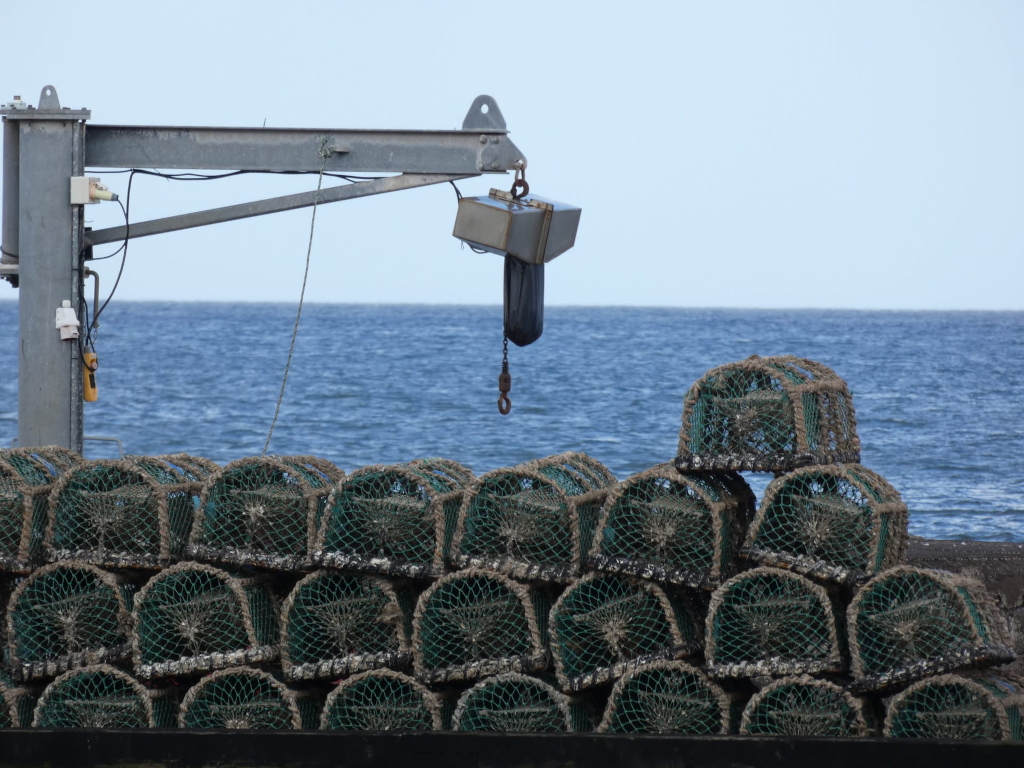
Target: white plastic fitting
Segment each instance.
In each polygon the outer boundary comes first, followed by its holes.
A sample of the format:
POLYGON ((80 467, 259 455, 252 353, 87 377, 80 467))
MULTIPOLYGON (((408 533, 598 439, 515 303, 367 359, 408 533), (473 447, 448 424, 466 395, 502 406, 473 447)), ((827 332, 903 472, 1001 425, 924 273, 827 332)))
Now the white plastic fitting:
POLYGON ((112 192, 95 177, 70 177, 70 196, 72 205, 95 204, 102 200, 111 201, 118 201, 118 195, 112 192))
POLYGON ((70 300, 63 300, 61 307, 56 310, 56 327, 60 332, 61 340, 77 339, 79 336, 79 331, 80 323, 73 308, 72 309, 70 300))

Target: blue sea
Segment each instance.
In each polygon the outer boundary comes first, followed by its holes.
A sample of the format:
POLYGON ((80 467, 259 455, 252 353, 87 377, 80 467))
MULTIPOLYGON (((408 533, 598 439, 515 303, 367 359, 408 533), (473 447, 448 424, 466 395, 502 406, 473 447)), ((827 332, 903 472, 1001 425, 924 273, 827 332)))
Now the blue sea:
MULTIPOLYGON (((888 478, 911 508, 911 533, 932 538, 1024 541, 1024 313, 721 310, 640 308, 547 308, 544 336, 529 348, 510 347, 513 411, 505 418, 497 413, 497 377, 501 364, 502 312, 497 306, 321 305, 306 305, 283 405, 270 450, 275 454, 320 454, 345 469, 439 454, 462 462, 479 472, 567 450, 585 450, 622 477, 675 457, 684 391, 709 368, 752 355, 794 354, 825 362, 846 379, 854 396, 864 463, 888 478)), ((273 416, 296 309, 286 304, 114 303, 105 311, 98 340, 100 402, 85 405, 85 434, 121 438, 126 452, 143 454, 187 451, 221 463, 261 452, 273 416)), ((0 382, 0 445, 17 436, 17 303, 3 300, 0 304, 0 363, 8 373, 0 382)), ((87 442, 87 457, 111 457, 111 443, 87 442)), ((747 476, 758 493, 770 477, 747 476)))

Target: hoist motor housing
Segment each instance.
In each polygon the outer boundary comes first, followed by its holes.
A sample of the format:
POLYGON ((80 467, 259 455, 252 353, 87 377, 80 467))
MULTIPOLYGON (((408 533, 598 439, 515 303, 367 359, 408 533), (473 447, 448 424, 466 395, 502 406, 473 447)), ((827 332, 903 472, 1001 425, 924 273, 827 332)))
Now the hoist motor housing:
POLYGON ((512 256, 529 264, 544 264, 573 247, 581 215, 581 208, 530 195, 517 199, 509 192, 492 189, 487 197, 465 197, 460 200, 453 235, 472 246, 495 254, 512 256))

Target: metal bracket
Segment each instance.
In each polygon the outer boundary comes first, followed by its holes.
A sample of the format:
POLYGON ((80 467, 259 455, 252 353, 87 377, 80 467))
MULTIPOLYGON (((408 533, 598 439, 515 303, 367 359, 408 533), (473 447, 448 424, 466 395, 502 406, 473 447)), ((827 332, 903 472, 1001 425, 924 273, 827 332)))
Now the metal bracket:
POLYGON ((469 131, 496 131, 507 132, 506 122, 494 98, 488 95, 480 95, 473 102, 463 122, 462 130, 469 131))
POLYGON ((46 85, 41 91, 38 110, 60 110, 61 106, 59 100, 56 90, 52 85, 46 85))

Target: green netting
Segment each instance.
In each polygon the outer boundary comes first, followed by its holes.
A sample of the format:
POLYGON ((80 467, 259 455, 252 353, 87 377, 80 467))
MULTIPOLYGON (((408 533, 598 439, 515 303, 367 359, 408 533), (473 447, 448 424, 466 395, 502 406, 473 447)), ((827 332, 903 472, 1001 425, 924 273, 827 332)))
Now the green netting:
POLYGON ((616 477, 601 463, 583 452, 567 452, 542 459, 536 462, 536 472, 555 481, 564 492, 571 497, 574 506, 579 528, 581 566, 579 573, 583 573, 582 562, 593 543, 597 528, 598 519, 608 494, 617 482, 616 477))
POLYGON ((125 456, 130 460, 142 460, 144 464, 150 459, 159 460, 158 472, 162 466, 170 469, 173 475, 195 478, 200 481, 204 481, 221 469, 219 465, 208 459, 185 453, 176 453, 174 454, 165 454, 151 457, 141 456, 125 456))
POLYGON ((842 671, 845 665, 838 642, 837 626, 831 600, 824 588, 797 574, 768 567, 762 567, 736 575, 716 590, 712 596, 707 622, 707 669, 715 677, 782 676, 842 671))
POLYGON ((61 474, 82 461, 81 457, 67 450, 52 447, 0 450, 0 570, 26 574, 42 561, 43 540, 47 523, 48 499, 53 484, 61 474))
POLYGON ((561 489, 571 496, 583 496, 595 491, 612 488, 617 481, 614 475, 602 464, 585 453, 579 452, 566 452, 523 464, 518 466, 534 468, 541 474, 557 483, 561 489))
POLYGON ((179 454, 173 457, 127 457, 121 460, 84 462, 63 475, 56 484, 49 500, 49 518, 44 546, 46 558, 52 561, 75 560, 112 568, 160 568, 178 559, 186 543, 198 501, 200 489, 207 470, 198 460, 179 454))
POLYGON ((898 492, 879 475, 858 464, 803 468, 778 478, 768 486, 742 552, 752 561, 793 570, 823 580, 842 583, 861 583, 876 573, 899 563, 905 551, 907 540, 907 509, 898 492))
POLYGON ((699 653, 704 641, 698 608, 680 595, 670 595, 653 583, 613 575, 589 574, 571 585, 556 602, 551 612, 551 646, 558 682, 565 691, 577 691, 606 683, 617 678, 646 661, 661 658, 682 658, 699 653))
POLYGON ((215 672, 205 677, 189 690, 182 703, 179 721, 180 728, 205 729, 273 730, 302 729, 304 725, 297 694, 265 671, 242 667, 236 667, 215 672))
POLYGON ((411 645, 406 631, 407 619, 397 593, 389 583, 381 579, 327 571, 319 571, 305 577, 295 587, 283 604, 281 661, 285 679, 290 681, 335 680, 344 675, 382 667, 404 667, 411 662, 411 645))
POLYGON ((586 563, 597 570, 636 576, 661 582, 712 589, 734 572, 740 543, 753 513, 754 496, 741 476, 732 472, 704 473, 680 473, 670 464, 662 464, 626 479, 612 490, 604 506, 598 525, 598 533, 586 563))
POLYGON ((551 732, 568 732, 574 730, 569 698, 541 680, 518 673, 506 673, 480 681, 459 698, 453 717, 453 731, 527 732, 536 733, 551 732))
POLYGON ((584 557, 592 541, 598 514, 614 478, 596 462, 583 454, 564 454, 491 472, 481 476, 467 493, 459 513, 450 559, 455 566, 487 568, 521 579, 566 582, 579 575, 584 557))
POLYGON ((547 658, 533 600, 527 588, 495 572, 473 569, 466 569, 441 578, 421 595, 416 607, 413 625, 413 643, 414 665, 417 677, 427 682, 470 680, 509 671, 527 672, 544 669, 547 658))
POLYGON ((658 660, 645 663, 629 671, 614 686, 598 731, 618 733, 644 733, 704 735, 727 734, 732 728, 733 703, 729 696, 697 669, 682 661, 658 660))
POLYGON ((860 462, 860 448, 851 396, 844 381, 828 367, 816 362, 791 356, 761 358, 756 356, 712 369, 690 388, 685 397, 677 467, 682 470, 694 469, 703 470, 726 469, 754 471, 788 471, 804 465, 860 462))
POLYGON ((390 670, 381 669, 357 674, 342 682, 327 696, 319 728, 326 730, 390 731, 421 731, 442 729, 442 719, 439 701, 433 693, 409 676, 390 670))
POLYGON ((297 570, 310 566, 310 547, 334 484, 344 477, 344 473, 326 460, 308 456, 269 456, 240 459, 229 464, 206 481, 191 537, 185 555, 199 560, 232 565, 250 565, 279 570, 297 570))
POLYGON ((125 659, 130 655, 129 636, 132 587, 113 575, 89 564, 68 562, 43 566, 19 584, 12 595, 7 618, 8 636, 8 653, 12 674, 18 680, 30 680, 55 676, 73 668, 125 659))
POLYGON ((986 675, 942 675, 918 681, 892 698, 888 703, 884 734, 889 737, 970 740, 1023 740, 1024 736, 1021 726, 1021 710, 1024 705, 1024 689, 1020 681, 1002 676, 986 675))
POLYGON ((441 492, 446 488, 453 489, 464 488, 471 484, 475 478, 471 469, 455 461, 440 457, 429 457, 408 462, 409 467, 420 473, 433 475, 442 483, 435 488, 441 492))
POLYGON ((175 565, 152 578, 139 592, 135 601, 132 641, 135 672, 140 679, 199 674, 240 664, 272 661, 277 658, 279 650, 279 634, 276 602, 265 582, 259 579, 239 579, 211 566, 187 562, 175 565))
POLYGON ((8 679, 0 679, 0 728, 10 728, 29 727, 32 722, 32 715, 40 690, 17 686, 8 679))
POLYGON ((746 735, 847 737, 866 736, 869 732, 861 701, 831 682, 800 676, 776 681, 755 694, 744 710, 739 732, 746 735))
POLYGON ((316 540, 314 559, 319 565, 407 577, 431 577, 443 574, 446 552, 463 495, 463 488, 471 476, 470 471, 454 462, 441 459, 427 459, 405 465, 371 466, 356 471, 340 484, 333 495, 316 540))
POLYGON ((60 446, 50 445, 50 446, 17 448, 0 450, 0 454, 17 466, 32 486, 45 485, 50 483, 69 469, 85 461, 80 454, 60 446))
MULTIPOLYGON (((170 696, 171 692, 154 692, 146 689, 124 672, 106 665, 97 665, 65 673, 52 682, 44 691, 36 707, 32 725, 38 728, 136 728, 171 727, 175 723, 157 719, 152 700, 154 696, 170 696)), ((165 713, 168 708, 157 708, 165 713)))
POLYGON ((899 566, 876 576, 858 592, 847 611, 854 682, 851 688, 859 691, 880 690, 898 684, 954 670, 1000 664, 1015 659, 1005 619, 982 584, 959 575, 904 566, 899 566))
POLYGON ((1007 724, 1009 728, 1009 739, 1015 741, 1024 741, 1024 679, 1018 676, 1005 675, 1001 670, 996 672, 966 673, 973 679, 995 695, 1007 716, 1007 724))

